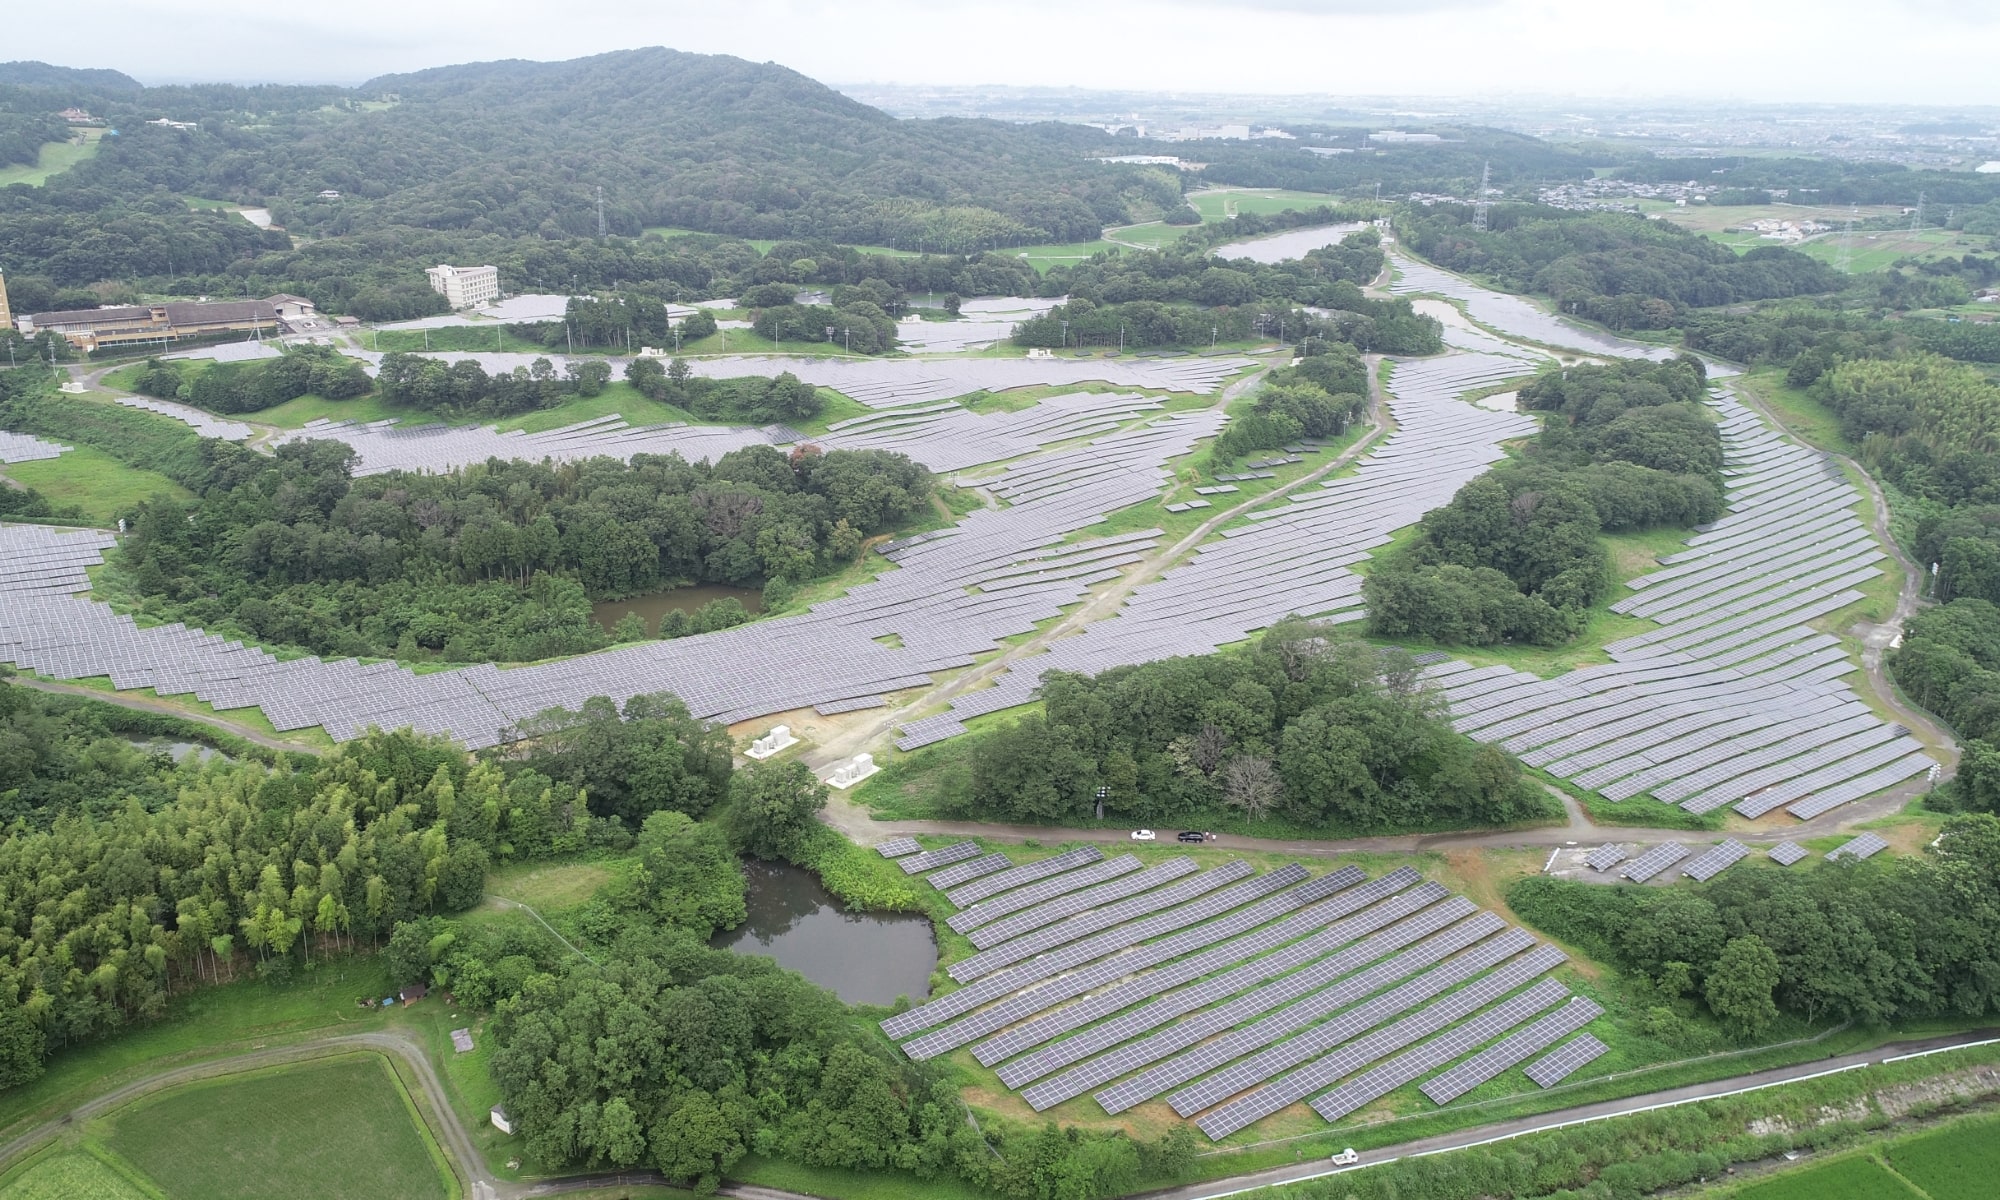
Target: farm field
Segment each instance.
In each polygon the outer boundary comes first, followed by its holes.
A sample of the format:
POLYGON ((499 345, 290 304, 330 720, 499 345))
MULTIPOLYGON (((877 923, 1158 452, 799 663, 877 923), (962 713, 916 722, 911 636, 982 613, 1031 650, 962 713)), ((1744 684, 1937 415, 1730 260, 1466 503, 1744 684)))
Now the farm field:
POLYGON ((152 1200, 146 1192, 84 1149, 60 1151, 31 1161, 0 1182, 0 1200, 152 1200))
POLYGON ((1815 1165, 1788 1169, 1760 1181, 1732 1189, 1713 1189, 1702 1194, 1721 1200, 1820 1200, 1826 1196, 1847 1200, 1981 1200, 1994 1194, 1992 1180, 2000 1165, 2000 1119, 1990 1115, 1958 1120, 1938 1129, 1893 1140, 1815 1165))
POLYGON ((328 1200, 357 1200, 385 1196, 446 1199, 457 1194, 441 1155, 420 1127, 410 1101, 383 1061, 370 1055, 278 1068, 194 1084, 139 1103, 108 1119, 107 1148, 151 1179, 170 1200, 246 1200, 278 1194, 311 1195, 328 1200), (354 1146, 367 1146, 367 1154, 351 1153, 354 1146))

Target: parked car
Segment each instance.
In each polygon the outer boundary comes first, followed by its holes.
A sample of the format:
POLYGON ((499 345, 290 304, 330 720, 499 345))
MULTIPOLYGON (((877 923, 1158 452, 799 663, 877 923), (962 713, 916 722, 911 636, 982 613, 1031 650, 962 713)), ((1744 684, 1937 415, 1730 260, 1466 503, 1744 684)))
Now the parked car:
POLYGON ((1201 831, 1184 830, 1177 834, 1177 840, 1182 843, 1201 843, 1211 839, 1214 835, 1201 831))
POLYGON ((1358 1162, 1358 1153, 1352 1148, 1346 1148, 1330 1157, 1332 1162, 1337 1165, 1352 1165, 1358 1162))
POLYGON ((1132 831, 1130 835, 1132 840, 1137 841, 1150 842, 1156 840, 1156 833, 1149 829, 1140 829, 1132 831))

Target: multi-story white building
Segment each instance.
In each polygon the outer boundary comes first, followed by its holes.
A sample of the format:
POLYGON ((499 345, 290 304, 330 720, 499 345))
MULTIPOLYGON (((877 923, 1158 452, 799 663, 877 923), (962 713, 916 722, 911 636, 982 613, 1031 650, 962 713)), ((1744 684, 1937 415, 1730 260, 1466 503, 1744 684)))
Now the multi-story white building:
POLYGON ((470 267, 441 265, 426 270, 432 288, 444 296, 453 309, 468 308, 498 300, 500 292, 496 267, 489 265, 470 267))

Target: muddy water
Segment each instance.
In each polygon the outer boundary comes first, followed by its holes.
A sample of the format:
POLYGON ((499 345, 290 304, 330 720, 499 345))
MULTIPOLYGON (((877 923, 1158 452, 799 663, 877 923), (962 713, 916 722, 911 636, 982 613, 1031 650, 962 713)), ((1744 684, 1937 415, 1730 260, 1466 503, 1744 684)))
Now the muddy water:
POLYGON ((847 1003, 887 1005, 903 994, 919 1001, 928 995, 929 979, 937 961, 937 950, 929 920, 916 915, 847 912, 810 872, 786 864, 745 861, 748 878, 747 921, 736 929, 717 935, 711 944, 741 954, 767 955, 835 993, 847 1003))
POLYGON ((762 594, 760 590, 716 585, 696 585, 643 594, 625 599, 596 602, 592 609, 593 619, 608 633, 626 612, 636 612, 645 622, 649 635, 657 635, 661 617, 670 610, 684 611, 691 615, 705 604, 726 597, 734 597, 752 614, 761 612, 762 594))

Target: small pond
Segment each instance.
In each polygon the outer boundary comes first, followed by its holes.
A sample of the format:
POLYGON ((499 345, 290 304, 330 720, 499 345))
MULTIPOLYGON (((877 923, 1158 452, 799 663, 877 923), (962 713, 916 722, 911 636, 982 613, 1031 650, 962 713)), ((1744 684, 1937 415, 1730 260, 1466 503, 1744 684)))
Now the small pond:
POLYGON ((719 585, 695 585, 642 594, 624 599, 596 602, 592 608, 593 619, 608 633, 627 612, 635 612, 644 620, 649 636, 657 636, 660 619, 669 611, 677 610, 692 614, 708 602, 728 597, 736 599, 752 614, 762 612, 762 594, 760 590, 719 585))
POLYGON ((177 762, 181 760, 191 752, 195 753, 198 762, 206 763, 214 759, 228 757, 220 750, 207 744, 156 738, 149 739, 133 736, 124 740, 147 753, 165 753, 177 762))
POLYGON ((931 924, 918 914, 848 913, 811 872, 787 864, 745 861, 748 879, 747 920, 737 929, 716 935, 712 945, 738 953, 766 955, 835 993, 846 1003, 887 1005, 903 994, 915 1000, 925 999, 938 955, 931 924))

